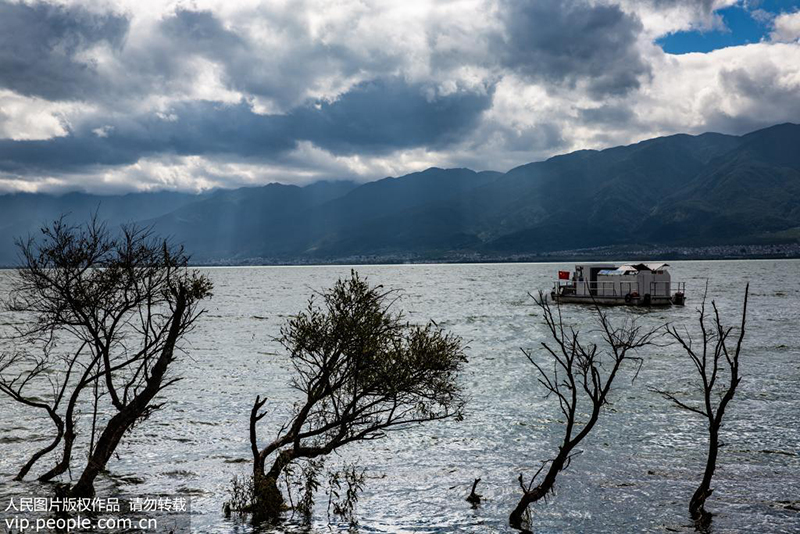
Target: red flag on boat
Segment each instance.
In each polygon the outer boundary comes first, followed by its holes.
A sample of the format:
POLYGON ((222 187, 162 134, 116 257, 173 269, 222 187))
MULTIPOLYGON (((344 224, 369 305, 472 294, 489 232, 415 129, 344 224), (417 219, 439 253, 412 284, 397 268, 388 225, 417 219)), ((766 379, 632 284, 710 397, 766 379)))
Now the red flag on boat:
POLYGON ((570 272, 568 271, 558 271, 558 279, 561 280, 569 280, 570 278, 570 272))

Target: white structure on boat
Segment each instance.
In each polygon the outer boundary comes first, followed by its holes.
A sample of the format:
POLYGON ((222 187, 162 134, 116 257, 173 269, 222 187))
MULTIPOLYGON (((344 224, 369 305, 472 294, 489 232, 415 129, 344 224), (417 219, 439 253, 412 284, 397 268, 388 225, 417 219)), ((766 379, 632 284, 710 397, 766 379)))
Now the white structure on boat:
POLYGON ((657 263, 647 264, 642 263, 618 266, 611 264, 593 264, 575 265, 575 272, 561 271, 550 296, 557 302, 574 303, 591 303, 619 305, 667 306, 672 304, 681 305, 685 303, 685 282, 672 282, 666 263, 657 263))

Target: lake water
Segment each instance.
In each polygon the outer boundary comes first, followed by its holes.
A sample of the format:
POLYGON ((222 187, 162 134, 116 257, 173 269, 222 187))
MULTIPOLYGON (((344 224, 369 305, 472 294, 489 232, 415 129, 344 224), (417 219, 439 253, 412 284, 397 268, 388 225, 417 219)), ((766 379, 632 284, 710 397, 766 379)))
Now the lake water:
MULTIPOLYGON (((507 532, 507 516, 519 497, 517 476, 533 474, 541 461, 553 457, 561 432, 554 399, 546 399, 520 347, 536 347, 547 335, 527 292, 549 287, 557 270, 572 267, 565 264, 488 264, 462 265, 359 266, 357 270, 371 281, 404 291, 400 305, 414 322, 433 320, 467 340, 469 363, 461 380, 470 397, 466 419, 419 426, 367 444, 351 446, 329 463, 356 460, 369 471, 366 487, 358 507, 362 532, 507 532), (473 479, 480 476, 484 503, 474 511, 464 500, 473 479)), ((292 367, 274 339, 285 318, 301 309, 312 290, 323 289, 350 272, 347 266, 207 269, 216 290, 178 365, 185 379, 163 395, 169 404, 125 438, 97 491, 140 494, 181 493, 192 497, 195 532, 252 532, 246 520, 225 519, 221 511, 231 477, 249 473, 248 414, 256 395, 267 396, 269 414, 260 424, 263 440, 275 434, 297 396, 288 386, 292 367)), ((688 306, 649 311, 615 308, 610 313, 617 319, 636 315, 644 326, 667 322, 696 324, 696 309, 706 280, 727 324, 738 325, 745 282, 751 282, 750 317, 741 362, 744 378, 725 418, 722 448, 708 509, 715 513, 715 532, 800 532, 800 330, 800 261, 732 261, 728 262, 673 262, 672 279, 687 281, 688 306)), ((688 390, 694 375, 687 359, 673 347, 647 350, 645 365, 633 384, 631 369, 617 380, 610 405, 568 470, 560 474, 553 497, 533 506, 535 532, 690 532, 687 503, 701 476, 705 455, 705 425, 699 418, 677 410, 647 387, 665 387, 688 390)), ((10 480, 33 449, 41 447, 53 429, 4 397, 0 406, 0 503, 10 495, 43 494, 36 482, 15 483, 10 480)), ((590 307, 565 307, 566 322, 590 329, 593 317, 590 307)), ((313 531, 329 532, 322 507, 313 531)), ((276 532, 298 530, 293 521, 276 532)), ((0 272, 0 292, 10 273, 0 272)))

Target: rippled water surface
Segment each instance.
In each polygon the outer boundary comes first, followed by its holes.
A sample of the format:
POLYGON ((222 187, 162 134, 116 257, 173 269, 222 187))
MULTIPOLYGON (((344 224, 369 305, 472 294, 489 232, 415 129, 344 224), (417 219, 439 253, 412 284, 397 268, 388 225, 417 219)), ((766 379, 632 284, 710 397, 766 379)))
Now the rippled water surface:
MULTIPOLYGON (((470 397, 466 419, 416 427, 368 444, 352 446, 331 463, 356 459, 368 469, 368 481, 358 509, 363 532, 507 532, 506 519, 518 496, 517 476, 534 472, 541 461, 553 456, 561 429, 553 399, 546 399, 519 347, 536 347, 546 335, 527 292, 549 287, 554 272, 571 266, 547 264, 467 265, 362 266, 357 269, 372 282, 404 290, 401 305, 413 322, 431 319, 467 340, 469 363, 461 380, 470 397), (464 500, 473 479, 480 476, 484 504, 473 511, 464 500)), ((331 267, 221 268, 206 270, 216 286, 207 311, 186 347, 189 354, 178 363, 185 379, 164 394, 169 404, 125 438, 98 489, 131 493, 183 493, 193 497, 193 528, 198 532, 252 532, 248 522, 224 519, 221 509, 232 476, 249 472, 248 414, 256 395, 267 395, 270 414, 260 423, 263 440, 275 434, 297 396, 287 385, 292 372, 285 355, 273 339, 285 318, 301 309, 312 290, 328 287, 351 268, 331 267)), ((721 454, 708 508, 715 513, 715 532, 800 532, 800 285, 800 261, 743 261, 739 262, 674 262, 672 279, 687 281, 688 306, 648 311, 612 309, 615 318, 636 314, 644 326, 669 322, 693 324, 705 281, 728 323, 737 324, 746 281, 751 283, 750 319, 742 359, 743 381, 726 417, 721 454)), ((630 372, 619 379, 610 405, 570 468, 560 475, 554 497, 533 507, 536 532, 572 532, 691 531, 686 511, 689 497, 699 481, 704 460, 705 428, 700 419, 675 409, 647 387, 685 388, 694 376, 687 360, 674 348, 647 350, 645 364, 634 383, 630 372)), ((0 497, 43 492, 35 482, 14 483, 10 481, 27 456, 50 438, 50 424, 2 398, 0 412, 0 497)), ((579 306, 564 308, 568 323, 590 329, 593 310, 579 306)), ((0 272, 0 292, 7 284, 9 272, 0 272)), ((328 533, 321 513, 315 529, 328 533)))

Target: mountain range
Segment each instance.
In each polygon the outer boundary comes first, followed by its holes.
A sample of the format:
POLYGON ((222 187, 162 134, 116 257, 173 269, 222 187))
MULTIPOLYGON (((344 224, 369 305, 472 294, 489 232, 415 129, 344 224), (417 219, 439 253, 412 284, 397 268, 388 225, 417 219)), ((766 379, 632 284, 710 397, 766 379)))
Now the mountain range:
POLYGON ((400 259, 506 258, 596 247, 635 246, 639 247, 783 244, 800 242, 800 125, 785 123, 740 136, 709 133, 695 136, 679 134, 603 150, 583 150, 514 168, 507 172, 431 168, 424 171, 362 184, 349 181, 319 182, 303 187, 279 184, 193 194, 169 192, 135 193, 120 196, 23 194, 0 195, 0 266, 15 263, 14 239, 35 232, 39 226, 65 213, 74 220, 86 219, 94 210, 112 226, 127 222, 153 226, 157 232, 185 245, 197 263, 265 263, 400 259))

